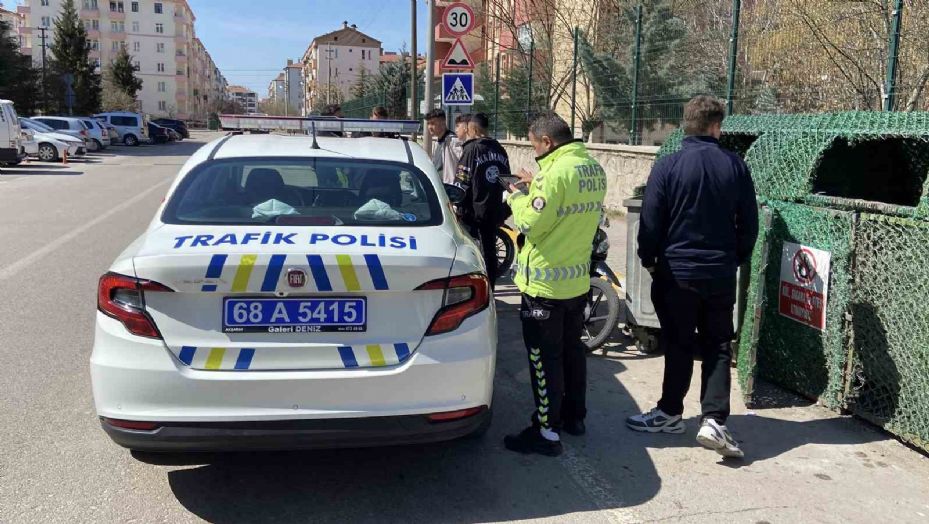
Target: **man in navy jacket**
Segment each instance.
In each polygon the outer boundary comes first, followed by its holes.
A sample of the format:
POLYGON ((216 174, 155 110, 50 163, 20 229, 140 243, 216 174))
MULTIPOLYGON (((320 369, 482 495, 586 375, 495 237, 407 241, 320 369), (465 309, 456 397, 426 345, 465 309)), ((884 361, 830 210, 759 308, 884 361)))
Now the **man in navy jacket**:
POLYGON ((661 400, 652 411, 627 418, 627 426, 634 430, 657 433, 682 433, 686 429, 682 420, 683 400, 690 386, 695 350, 702 355, 702 383, 701 387, 702 423, 696 439, 700 444, 728 457, 742 457, 742 452, 725 425, 730 409, 730 371, 737 268, 749 260, 758 234, 758 214, 755 191, 748 167, 739 156, 720 147, 721 125, 725 115, 724 105, 710 96, 698 96, 685 105, 684 124, 685 137, 680 151, 656 162, 647 184, 641 213, 638 238, 638 254, 644 266, 653 276, 652 299, 661 324, 662 347, 665 353, 665 366, 661 400))

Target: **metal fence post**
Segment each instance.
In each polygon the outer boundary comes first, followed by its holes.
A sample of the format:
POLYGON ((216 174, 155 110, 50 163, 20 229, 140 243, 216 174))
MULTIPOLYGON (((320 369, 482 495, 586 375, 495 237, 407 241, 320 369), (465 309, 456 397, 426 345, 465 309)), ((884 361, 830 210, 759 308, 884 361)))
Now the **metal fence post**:
POLYGON ((636 26, 635 39, 633 69, 633 79, 631 101, 630 145, 638 145, 639 140, 638 133, 638 94, 641 59, 641 42, 642 20, 642 6, 638 4, 635 8, 635 22, 636 26))
POLYGON ((733 0, 732 24, 731 31, 728 69, 727 90, 727 114, 733 114, 734 107, 735 87, 735 80, 737 64, 738 42, 741 5, 741 0, 733 0))
POLYGON ((576 121, 576 101, 577 79, 578 46, 579 36, 579 28, 575 25, 574 32, 572 74, 571 108, 571 127, 572 133, 576 135, 575 129, 576 121))
POLYGON ((495 78, 494 101, 494 111, 493 134, 495 140, 498 136, 497 134, 498 128, 499 114, 500 78, 501 54, 498 49, 495 61, 495 78))
POLYGON ((889 44, 888 60, 886 68, 886 76, 884 94, 884 111, 893 111, 895 106, 897 72, 899 60, 899 46, 902 17, 904 5, 903 0, 896 0, 896 4, 893 13, 893 20, 889 44))

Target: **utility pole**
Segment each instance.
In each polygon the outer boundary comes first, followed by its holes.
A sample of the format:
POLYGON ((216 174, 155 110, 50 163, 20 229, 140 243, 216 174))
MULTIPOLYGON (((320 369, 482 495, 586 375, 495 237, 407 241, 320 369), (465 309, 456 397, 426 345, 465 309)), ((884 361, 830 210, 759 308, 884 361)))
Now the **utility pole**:
POLYGON ((576 101, 577 79, 578 46, 579 36, 579 28, 575 25, 574 32, 574 41, 572 69, 572 79, 571 102, 571 127, 572 133, 576 135, 575 129, 576 121, 576 101))
POLYGON ((289 95, 290 77, 289 79, 290 71, 289 67, 285 69, 284 95, 285 111, 285 116, 289 116, 289 95))
POLYGON ((735 91, 735 80, 737 63, 738 43, 741 4, 741 0, 733 0, 732 26, 731 31, 728 69, 727 102, 727 114, 733 115, 735 91))
POLYGON ((533 82, 534 56, 534 37, 531 32, 531 26, 530 29, 530 43, 528 59, 527 101, 526 104, 526 123, 529 124, 532 117, 531 111, 533 100, 533 94, 532 90, 533 82))
POLYGON ((897 72, 899 60, 899 45, 901 28, 902 16, 904 5, 903 0, 896 0, 896 4, 893 13, 893 23, 890 37, 884 94, 884 111, 893 111, 895 106, 897 72))
POLYGON ((501 51, 498 47, 495 62, 495 84, 494 107, 493 139, 497 139, 498 124, 499 116, 500 79, 501 55, 501 51))
MULTIPOLYGON (((434 0, 426 0, 427 18, 427 37, 425 77, 425 90, 424 94, 427 114, 433 109, 433 94, 435 39, 435 25, 434 16, 435 4, 434 0)), ((432 137, 427 125, 424 134, 424 147, 427 152, 431 152, 431 145, 432 137)))
POLYGON ((417 93, 418 52, 417 51, 417 13, 416 6, 417 0, 411 0, 411 75, 410 86, 411 108, 411 120, 418 120, 417 93))
POLYGON ((332 71, 331 67, 332 55, 331 42, 327 44, 327 74, 328 78, 327 83, 327 104, 331 104, 331 91, 332 71))
POLYGON ((47 65, 46 52, 47 44, 46 46, 47 32, 48 28, 43 26, 38 28, 40 35, 42 50, 42 89, 43 113, 48 114, 47 85, 47 65))

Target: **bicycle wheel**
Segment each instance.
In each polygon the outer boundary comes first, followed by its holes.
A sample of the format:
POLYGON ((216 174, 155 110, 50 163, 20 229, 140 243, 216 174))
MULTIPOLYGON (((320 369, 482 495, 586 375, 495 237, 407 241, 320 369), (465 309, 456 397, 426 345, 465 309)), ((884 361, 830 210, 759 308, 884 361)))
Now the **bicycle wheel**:
POLYGON ((594 277, 590 281, 591 289, 588 295, 588 300, 585 310, 585 322, 582 340, 587 347, 589 352, 601 346, 610 336, 618 324, 620 303, 618 294, 612 284, 604 278, 594 277))

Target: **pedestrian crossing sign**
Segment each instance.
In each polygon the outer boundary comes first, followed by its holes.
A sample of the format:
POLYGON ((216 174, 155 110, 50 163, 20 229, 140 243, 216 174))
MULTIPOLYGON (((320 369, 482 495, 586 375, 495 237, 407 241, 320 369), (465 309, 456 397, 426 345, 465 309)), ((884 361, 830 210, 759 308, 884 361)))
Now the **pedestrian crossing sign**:
POLYGON ((443 104, 447 106, 466 105, 472 105, 474 100, 473 77, 473 73, 445 73, 443 76, 443 104))

